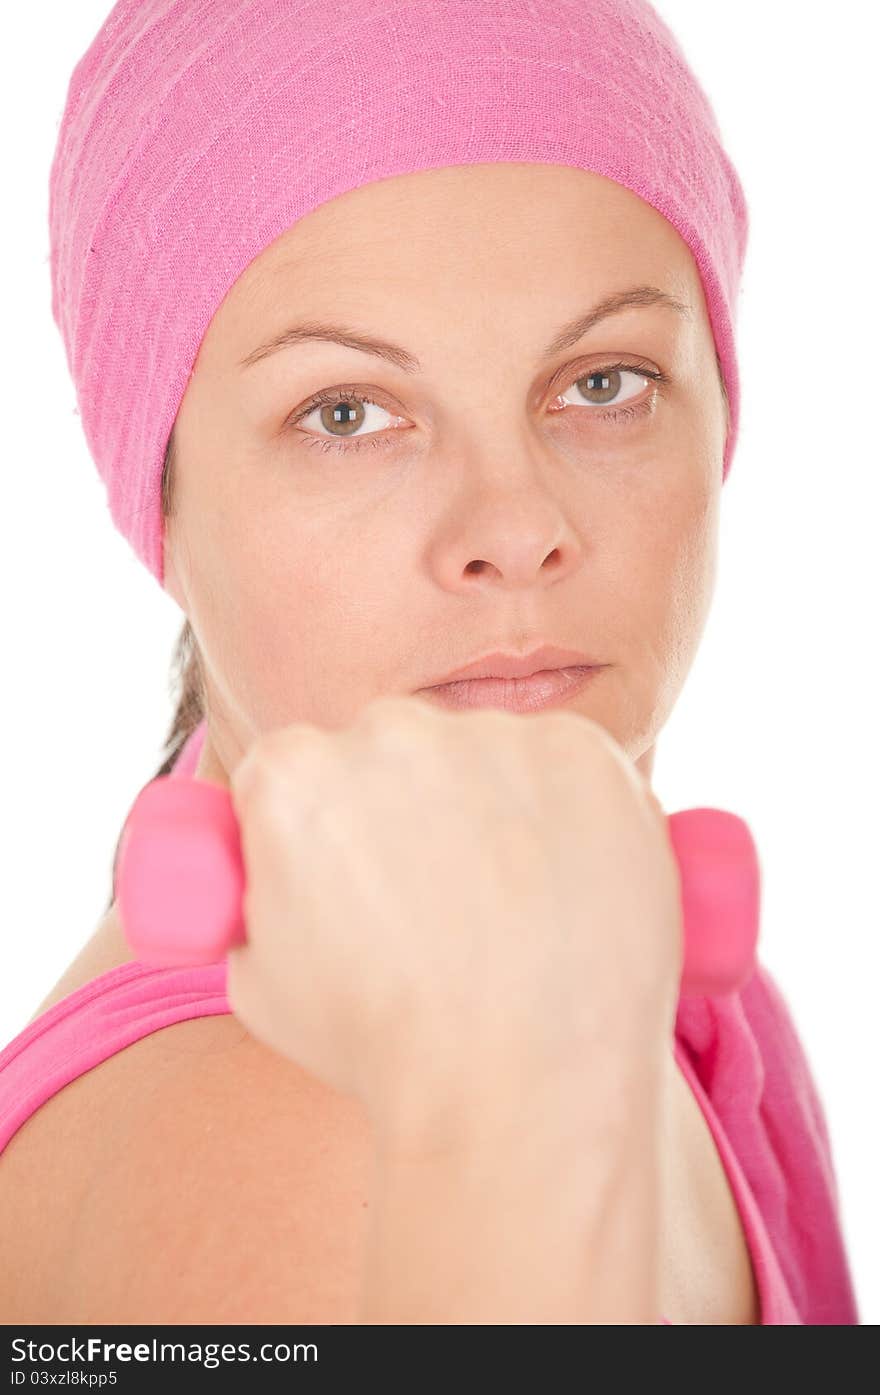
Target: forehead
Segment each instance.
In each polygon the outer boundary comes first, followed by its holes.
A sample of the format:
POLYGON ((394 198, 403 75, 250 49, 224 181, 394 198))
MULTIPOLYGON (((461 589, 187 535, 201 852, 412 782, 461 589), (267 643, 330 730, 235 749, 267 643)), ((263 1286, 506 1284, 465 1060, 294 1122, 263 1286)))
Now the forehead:
POLYGON ((253 347, 255 331, 271 329, 291 315, 333 315, 375 323, 392 306, 455 305, 522 301, 523 310, 546 303, 552 324, 564 305, 580 306, 628 285, 651 283, 696 306, 702 295, 698 273, 687 244, 663 215, 622 184, 571 166, 512 162, 453 166, 418 171, 368 183, 324 203, 292 225, 249 264, 220 306, 206 337, 245 351, 253 347))
POLYGON ((528 249, 531 261, 562 247, 605 265, 636 260, 653 266, 689 261, 690 250, 664 215, 623 185, 592 172, 563 165, 494 163, 421 170, 365 184, 326 202, 297 221, 255 258, 239 280, 241 290, 256 289, 259 282, 295 271, 331 278, 342 266, 357 267, 359 258, 385 255, 399 265, 441 271, 461 263, 461 252, 467 252, 468 262, 486 265, 517 259, 528 249))

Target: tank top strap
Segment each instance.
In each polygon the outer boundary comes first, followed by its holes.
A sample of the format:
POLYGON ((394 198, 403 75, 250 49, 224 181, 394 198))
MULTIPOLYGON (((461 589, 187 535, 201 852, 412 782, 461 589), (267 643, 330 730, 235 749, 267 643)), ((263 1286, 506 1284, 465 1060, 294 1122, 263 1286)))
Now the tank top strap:
POLYGON ((0 1051, 0 1153, 17 1130, 44 1102, 71 1081, 130 1044, 162 1028, 182 1020, 232 1012, 226 993, 227 960, 195 967, 156 968, 132 959, 94 978, 59 1001, 33 1021, 0 1051))

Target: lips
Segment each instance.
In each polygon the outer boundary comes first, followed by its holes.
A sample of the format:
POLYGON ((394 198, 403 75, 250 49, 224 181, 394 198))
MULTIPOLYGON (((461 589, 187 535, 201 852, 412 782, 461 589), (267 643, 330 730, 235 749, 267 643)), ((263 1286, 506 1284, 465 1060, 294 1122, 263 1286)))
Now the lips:
POLYGON ((562 668, 599 667, 598 661, 582 652, 549 645, 543 645, 525 655, 519 655, 497 651, 483 656, 460 668, 434 679, 424 687, 431 688, 468 679, 487 678, 526 678, 543 671, 562 668))
POLYGON ((578 694, 601 673, 604 665, 592 666, 570 666, 541 670, 531 675, 517 678, 489 677, 459 680, 421 690, 424 700, 443 707, 454 709, 479 708, 497 708, 519 713, 535 713, 567 702, 578 694))

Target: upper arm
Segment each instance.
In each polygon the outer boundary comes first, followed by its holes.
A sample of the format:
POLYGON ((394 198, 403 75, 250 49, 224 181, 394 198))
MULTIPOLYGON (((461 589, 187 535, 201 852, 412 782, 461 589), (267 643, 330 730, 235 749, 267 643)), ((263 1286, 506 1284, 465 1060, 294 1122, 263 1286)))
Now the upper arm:
POLYGON ((56 1099, 68 1094, 66 1136, 74 1142, 69 1195, 74 1198, 62 1275, 46 1311, 18 1314, 20 1320, 78 1323, 335 1323, 356 1321, 371 1181, 372 1141, 370 1126, 357 1101, 330 1089, 247 1034, 234 1016, 177 1023, 135 1043, 66 1087, 56 1099), (81 1150, 76 1131, 93 1131, 99 1119, 99 1136, 81 1150), (78 1085, 79 1109, 68 1093, 78 1085))

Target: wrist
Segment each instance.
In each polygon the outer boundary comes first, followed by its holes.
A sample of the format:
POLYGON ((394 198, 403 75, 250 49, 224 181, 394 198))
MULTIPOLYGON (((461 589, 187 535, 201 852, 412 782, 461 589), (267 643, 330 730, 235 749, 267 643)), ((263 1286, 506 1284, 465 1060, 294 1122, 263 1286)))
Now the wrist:
POLYGON ((360 1322, 655 1322, 659 1306, 660 1177, 667 1101, 662 1060, 654 1068, 619 1079, 620 1091, 605 1088, 587 1068, 550 1090, 545 1079, 523 1078, 518 1108, 483 1108, 480 1091, 443 1094, 443 1109, 386 1110, 375 1134, 373 1207, 360 1322))
POLYGON ((669 1058, 668 1040, 646 1039, 637 1046, 572 1049, 553 1056, 517 1051, 489 1060, 475 1047, 457 1068, 440 1071, 416 1051, 410 1055, 407 1069, 385 1085, 381 1098, 368 1102, 378 1150, 388 1156, 464 1155, 493 1157, 505 1149, 532 1148, 539 1166, 544 1155, 558 1157, 561 1148, 606 1143, 614 1135, 626 1140, 635 1122, 652 1110, 652 1104, 665 1099, 669 1058))

